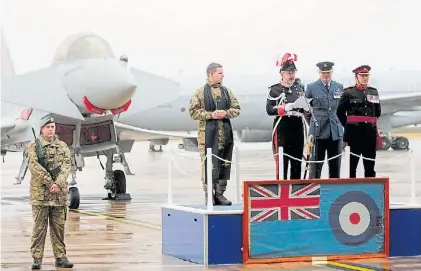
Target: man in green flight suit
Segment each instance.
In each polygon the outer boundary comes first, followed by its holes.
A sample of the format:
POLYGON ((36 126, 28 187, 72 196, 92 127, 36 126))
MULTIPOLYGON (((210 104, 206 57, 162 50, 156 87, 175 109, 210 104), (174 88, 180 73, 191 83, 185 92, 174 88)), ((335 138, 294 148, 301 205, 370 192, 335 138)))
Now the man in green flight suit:
MULTIPOLYGON (((225 160, 231 161, 234 146, 233 133, 230 119, 234 118, 239 116, 241 108, 234 94, 230 89, 223 86, 222 83, 224 76, 222 64, 212 63, 208 65, 206 72, 207 74, 207 80, 206 84, 195 91, 190 101, 189 108, 190 117, 194 120, 198 120, 198 148, 200 153, 202 164, 202 183, 205 194, 205 201, 207 204, 207 187, 206 148, 212 148, 212 153, 225 160)), ((227 180, 230 178, 231 164, 223 161, 213 156, 212 161, 212 186, 214 190, 213 205, 231 205, 232 203, 223 195, 226 190, 227 180)))
POLYGON ((55 133, 55 123, 52 116, 42 120, 41 134, 35 141, 28 144, 28 166, 31 173, 30 190, 30 203, 32 207, 33 221, 33 229, 31 243, 31 252, 33 259, 32 269, 40 269, 41 267, 44 250, 48 221, 50 228, 50 234, 51 242, 55 259, 55 266, 63 268, 72 268, 74 264, 67 260, 64 240, 65 223, 67 212, 67 195, 68 186, 67 179, 70 173, 71 163, 70 151, 65 142, 59 140, 55 133))

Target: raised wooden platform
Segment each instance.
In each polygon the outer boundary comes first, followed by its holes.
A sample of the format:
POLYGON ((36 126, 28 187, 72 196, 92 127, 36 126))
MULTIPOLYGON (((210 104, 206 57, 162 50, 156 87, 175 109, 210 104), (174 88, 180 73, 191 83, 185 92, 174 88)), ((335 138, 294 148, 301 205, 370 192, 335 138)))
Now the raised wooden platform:
POLYGON ((389 206, 388 187, 388 178, 373 178, 369 179, 341 179, 282 181, 244 181, 244 202, 227 207, 223 206, 215 206, 213 211, 206 210, 206 205, 162 206, 162 250, 164 254, 188 261, 203 264, 275 263, 279 262, 345 260, 367 258, 421 255, 421 206, 411 206, 399 204, 389 206))

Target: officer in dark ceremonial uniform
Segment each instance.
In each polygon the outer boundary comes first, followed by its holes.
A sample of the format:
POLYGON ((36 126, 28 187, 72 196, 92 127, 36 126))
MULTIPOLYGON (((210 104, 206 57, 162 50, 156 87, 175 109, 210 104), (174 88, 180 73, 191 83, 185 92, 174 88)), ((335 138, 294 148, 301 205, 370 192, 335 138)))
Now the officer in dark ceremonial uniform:
MULTIPOLYGON (((315 64, 319 69, 320 79, 307 85, 306 94, 306 98, 312 98, 310 104, 312 107, 312 114, 307 118, 310 122, 309 134, 313 136, 313 145, 315 149, 315 155, 312 160, 317 161, 324 161, 326 152, 328 159, 337 156, 342 152, 342 146, 343 128, 337 116, 336 111, 340 99, 343 92, 343 85, 331 79, 332 78, 334 62, 325 61, 315 64)), ((341 156, 328 161, 329 169, 329 178, 340 178, 340 172, 341 156)), ((323 165, 323 163, 315 163, 311 165, 310 178, 320 178, 323 165)))
MULTIPOLYGON (((381 141, 377 126, 378 119, 381 115, 381 106, 379 96, 377 89, 368 85, 369 78, 371 67, 367 65, 363 65, 353 70, 356 81, 355 85, 344 89, 344 92, 340 100, 337 112, 338 117, 340 121, 345 128, 344 133, 344 140, 350 147, 350 152, 357 155, 361 155, 372 160, 363 159, 364 171, 365 177, 375 177, 376 173, 374 169, 375 165, 376 151, 381 141)), ((355 178, 357 166, 360 158, 351 154, 350 159, 350 178, 355 178)))
POLYGON ((279 170, 278 147, 283 146, 283 179, 287 179, 288 166, 291 162, 290 179, 301 179, 301 162, 290 158, 285 155, 286 154, 301 160, 303 159, 304 140, 306 135, 307 125, 305 117, 306 113, 303 108, 295 105, 294 103, 300 96, 304 96, 304 87, 298 78, 295 78, 296 67, 294 63, 297 59, 296 55, 292 55, 288 53, 282 57, 280 64, 280 70, 281 78, 280 82, 271 86, 267 99, 266 108, 268 116, 275 116, 273 124, 273 136, 272 141, 273 153, 277 155, 275 156, 276 170, 276 179, 280 179, 278 168, 279 170))

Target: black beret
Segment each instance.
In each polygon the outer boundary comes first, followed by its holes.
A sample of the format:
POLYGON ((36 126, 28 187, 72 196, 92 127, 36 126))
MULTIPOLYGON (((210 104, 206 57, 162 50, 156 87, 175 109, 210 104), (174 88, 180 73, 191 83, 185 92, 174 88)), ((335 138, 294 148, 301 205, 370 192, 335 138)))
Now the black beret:
POLYGON ((54 118, 52 117, 46 117, 48 118, 41 119, 41 127, 43 127, 48 124, 55 123, 54 118))

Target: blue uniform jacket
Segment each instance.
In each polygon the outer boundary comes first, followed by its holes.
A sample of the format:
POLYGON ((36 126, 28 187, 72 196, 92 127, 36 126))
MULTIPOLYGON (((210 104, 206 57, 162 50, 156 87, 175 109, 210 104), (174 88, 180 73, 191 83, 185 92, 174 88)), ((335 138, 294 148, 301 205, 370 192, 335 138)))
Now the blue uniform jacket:
POLYGON ((332 80, 331 80, 328 92, 323 82, 320 79, 307 85, 305 97, 313 100, 309 103, 312 107, 312 116, 309 116, 310 120, 309 135, 313 135, 316 139, 329 139, 331 135, 332 140, 337 140, 342 139, 344 131, 343 132, 343 127, 338 118, 336 113, 340 98, 343 92, 343 85, 332 80), (318 126, 315 125, 315 120, 317 120, 318 126))

